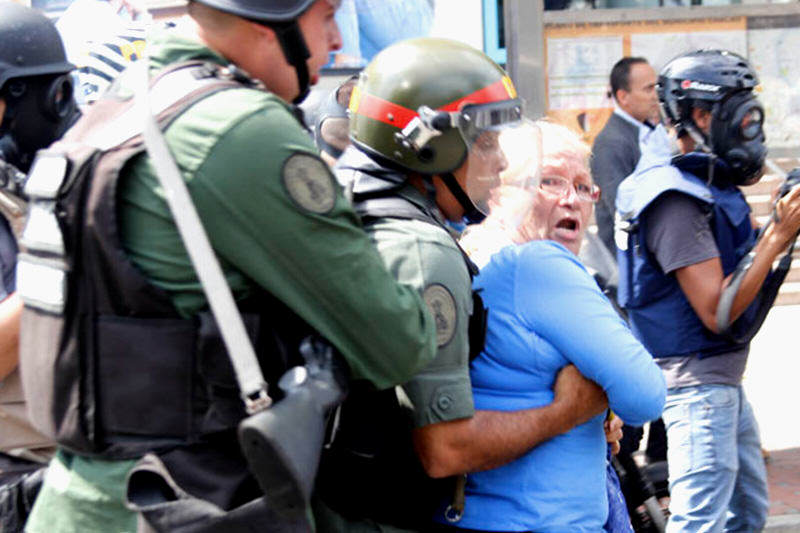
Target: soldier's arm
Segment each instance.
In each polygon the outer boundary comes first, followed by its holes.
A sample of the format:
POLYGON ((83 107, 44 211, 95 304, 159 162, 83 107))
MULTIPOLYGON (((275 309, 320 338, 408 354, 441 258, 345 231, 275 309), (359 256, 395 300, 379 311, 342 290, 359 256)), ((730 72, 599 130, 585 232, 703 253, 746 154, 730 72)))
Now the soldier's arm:
POLYGON ((15 292, 0 302, 0 380, 4 379, 17 368, 19 360, 19 337, 20 319, 23 307, 22 302, 15 292))
POLYGON ((543 407, 514 411, 497 411, 477 410, 472 418, 434 424, 415 429, 413 434, 416 451, 427 473, 432 477, 445 477, 459 474, 496 468, 516 459, 539 444, 565 432, 601 413, 608 407, 606 395, 599 386, 581 376, 574 366, 568 365, 559 373, 555 386, 555 396, 552 403, 543 407))
MULTIPOLYGON (((794 190, 777 204, 781 221, 770 226, 754 250, 755 254, 753 264, 744 276, 731 308, 730 321, 736 320, 754 300, 771 269, 773 262, 787 246, 800 227, 800 190, 794 190)), ((723 290, 730 282, 733 275, 724 276, 721 260, 718 256, 675 269, 674 272, 677 280, 695 312, 708 330, 717 332, 716 310, 723 290)), ((688 217, 674 216, 670 220, 674 226, 688 217)), ((683 202, 694 202, 690 198, 683 202)), ((710 236, 710 228, 706 231, 710 236)))
MULTIPOLYGON (((410 287, 397 283, 388 272, 326 164, 322 162, 308 137, 285 108, 274 106, 242 120, 217 141, 213 149, 215 157, 208 157, 189 184, 192 197, 201 213, 213 247, 224 260, 282 301, 326 338, 343 354, 354 377, 367 379, 381 389, 405 381, 433 359, 435 351, 435 327, 419 293, 410 287)), ((200 104, 214 106, 210 98, 200 104)))

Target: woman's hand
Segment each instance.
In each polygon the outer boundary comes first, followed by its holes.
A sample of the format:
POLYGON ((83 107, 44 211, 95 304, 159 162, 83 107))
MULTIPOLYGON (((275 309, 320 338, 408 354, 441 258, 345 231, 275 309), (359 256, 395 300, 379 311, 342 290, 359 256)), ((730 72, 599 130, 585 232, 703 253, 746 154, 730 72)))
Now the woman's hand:
POLYGON ((620 450, 620 446, 619 442, 623 435, 622 429, 623 425, 623 420, 611 413, 611 418, 604 422, 604 428, 607 442, 611 445, 611 451, 612 455, 617 455, 620 450))

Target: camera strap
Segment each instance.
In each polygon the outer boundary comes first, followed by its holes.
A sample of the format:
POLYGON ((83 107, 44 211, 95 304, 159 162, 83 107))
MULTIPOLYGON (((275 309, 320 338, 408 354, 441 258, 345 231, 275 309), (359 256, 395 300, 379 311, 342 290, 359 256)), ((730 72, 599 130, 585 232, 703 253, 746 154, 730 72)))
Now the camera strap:
MULTIPOLYGON (((165 198, 185 247, 200 281, 231 361, 247 413, 251 415, 268 408, 272 403, 254 348, 249 338, 242 318, 184 181, 153 113, 149 83, 148 68, 144 67, 143 81, 145 85, 137 94, 139 110, 144 118, 143 139, 160 184, 164 188, 165 198)), ((155 81, 155 87, 181 70, 177 69, 165 74, 155 81)))
POLYGON ((763 237, 767 229, 773 222, 778 215, 773 210, 773 215, 761 230, 751 250, 738 263, 732 275, 730 283, 722 292, 717 308, 716 319, 718 331, 736 344, 744 344, 749 343, 761 327, 776 299, 780 288, 790 270, 797 237, 792 242, 787 251, 780 259, 777 266, 770 273, 760 289, 759 294, 758 308, 751 322, 744 331, 737 335, 733 331, 733 323, 730 319, 731 309, 745 275, 752 265, 756 255, 754 250, 763 237))

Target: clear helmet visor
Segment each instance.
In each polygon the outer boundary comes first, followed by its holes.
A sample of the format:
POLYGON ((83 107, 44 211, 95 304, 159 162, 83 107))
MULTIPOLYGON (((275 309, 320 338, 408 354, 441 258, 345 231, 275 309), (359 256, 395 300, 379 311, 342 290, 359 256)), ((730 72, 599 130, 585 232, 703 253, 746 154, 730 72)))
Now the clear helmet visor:
POLYGON ((465 192, 477 209, 487 216, 492 209, 493 197, 513 189, 532 193, 538 185, 541 156, 541 137, 538 127, 532 122, 522 118, 521 107, 517 101, 510 101, 490 104, 467 106, 462 111, 459 129, 469 149, 466 161, 459 171, 462 175, 465 192))
MULTIPOLYGON (((485 134, 497 144, 496 150, 503 158, 503 168, 491 182, 493 187, 480 187, 485 199, 477 204, 488 216, 481 224, 468 226, 461 240, 461 245, 477 265, 484 266, 495 252, 516 241, 519 229, 529 217, 540 182, 542 157, 542 141, 540 128, 530 121, 523 120, 498 132, 489 131, 485 134)), ((479 170, 487 166, 488 160, 479 147, 472 151, 468 185, 472 196, 477 196, 479 185, 490 183, 486 175, 479 170)))

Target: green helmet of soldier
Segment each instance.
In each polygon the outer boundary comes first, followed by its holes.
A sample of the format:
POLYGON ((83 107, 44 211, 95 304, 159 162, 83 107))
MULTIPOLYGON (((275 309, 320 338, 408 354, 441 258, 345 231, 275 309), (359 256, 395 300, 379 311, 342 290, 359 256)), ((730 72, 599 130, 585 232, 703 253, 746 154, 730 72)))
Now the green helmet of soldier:
POLYGON ((471 183, 479 189, 488 181, 497 181, 498 172, 491 172, 494 176, 489 178, 475 175, 481 165, 473 164, 473 176, 459 187, 451 174, 468 162, 468 156, 489 139, 488 133, 519 125, 522 120, 523 107, 512 82, 504 70, 482 52, 461 42, 432 38, 419 38, 399 42, 381 51, 363 71, 350 101, 350 137, 358 148, 380 162, 407 172, 430 176, 440 175, 468 213, 475 207, 484 212, 486 191, 472 191, 471 183))

